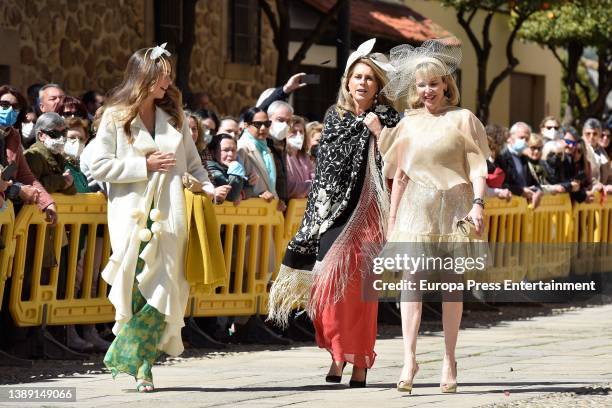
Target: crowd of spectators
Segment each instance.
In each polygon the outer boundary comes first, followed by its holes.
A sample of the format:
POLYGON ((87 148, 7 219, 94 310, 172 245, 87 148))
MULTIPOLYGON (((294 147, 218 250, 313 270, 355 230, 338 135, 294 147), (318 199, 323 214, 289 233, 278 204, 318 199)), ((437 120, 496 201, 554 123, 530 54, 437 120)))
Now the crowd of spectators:
MULTIPOLYGON (((304 74, 296 74, 285 85, 266 90, 255 104, 244 108, 235 116, 236 112, 214 112, 214 97, 206 93, 187 95, 185 110, 193 140, 215 189, 215 204, 231 201, 237 206, 242 200, 258 197, 267 201, 278 200, 278 209, 284 212, 290 199, 307 197, 315 175, 315 166, 323 124, 299 115, 287 101, 290 94, 306 85, 301 80, 304 74)), ((53 267, 59 258, 52 250, 53 235, 55 226, 57 219, 57 209, 50 193, 69 194, 106 191, 106 187, 92 178, 88 168, 88 158, 96 131, 92 127, 97 109, 104 104, 104 94, 91 90, 78 97, 67 94, 60 84, 48 83, 29 86, 26 96, 9 85, 0 86, 0 204, 3 211, 10 199, 17 214, 24 204, 35 204, 45 213, 50 225, 46 242, 44 267, 53 267)), ((562 127, 556 117, 548 116, 542 120, 536 134, 526 122, 516 122, 508 128, 493 124, 486 127, 491 155, 488 161, 487 195, 506 199, 523 196, 535 209, 545 194, 569 193, 574 202, 592 202, 597 191, 604 196, 612 191, 611 138, 612 121, 602 122, 594 117, 585 121, 580 133, 573 126, 562 127)), ((80 351, 105 350, 109 344, 97 331, 94 324, 78 328, 67 327, 67 346, 80 351)), ((92 293, 95 297, 101 260, 103 231, 96 231, 92 293)), ((79 231, 79 260, 75 290, 80 294, 83 275, 84 250, 89 234, 79 231)))
POLYGON ((535 209, 539 204, 543 195, 548 194, 568 193, 574 202, 593 202, 596 192, 601 192, 601 198, 612 192, 610 130, 612 126, 612 121, 608 120, 603 126, 599 119, 590 118, 585 121, 580 135, 572 126, 562 127, 556 117, 548 116, 541 121, 538 133, 534 133, 528 123, 520 122, 512 124, 509 130, 497 125, 489 125, 486 129, 492 156, 489 160, 489 173, 487 181, 489 195, 509 199, 514 195, 524 197, 535 209))

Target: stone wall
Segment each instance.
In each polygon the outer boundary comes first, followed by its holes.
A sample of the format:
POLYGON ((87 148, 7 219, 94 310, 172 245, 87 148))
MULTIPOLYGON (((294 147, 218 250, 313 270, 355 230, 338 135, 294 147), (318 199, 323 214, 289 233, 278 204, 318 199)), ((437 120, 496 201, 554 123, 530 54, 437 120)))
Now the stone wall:
POLYGON ((90 88, 105 91, 116 85, 122 76, 123 70, 132 51, 144 47, 145 17, 145 0, 105 0, 87 1, 65 0, 3 0, 0 9, 0 27, 18 29, 19 35, 20 73, 14 76, 19 79, 14 85, 24 91, 32 83, 56 82, 62 84, 70 94, 79 95, 90 88))
MULTIPOLYGON (((77 96, 90 89, 106 92, 120 82, 127 61, 132 52, 140 48, 151 45, 153 29, 153 0, 0 0, 0 29, 15 31, 19 39, 18 44, 0 44, 0 48, 17 47, 15 53, 21 60, 13 63, 12 84, 24 92, 28 86, 34 83, 56 82, 62 84, 68 93, 77 96)), ((241 107, 253 105, 263 90, 274 85, 276 61, 276 52, 267 18, 262 14, 262 64, 258 66, 247 66, 228 63, 227 51, 229 0, 199 0, 196 12, 196 43, 192 52, 190 84, 192 91, 206 91, 210 94, 212 107, 222 114, 237 115, 241 107)))
POLYGON ((229 0, 199 0, 196 11, 196 41, 191 59, 190 87, 194 92, 204 90, 209 93, 213 107, 221 114, 237 115, 242 107, 254 105, 262 91, 269 87, 274 87, 277 53, 273 43, 273 34, 268 21, 262 11, 261 64, 257 66, 248 66, 229 63, 228 48, 228 8, 229 0))

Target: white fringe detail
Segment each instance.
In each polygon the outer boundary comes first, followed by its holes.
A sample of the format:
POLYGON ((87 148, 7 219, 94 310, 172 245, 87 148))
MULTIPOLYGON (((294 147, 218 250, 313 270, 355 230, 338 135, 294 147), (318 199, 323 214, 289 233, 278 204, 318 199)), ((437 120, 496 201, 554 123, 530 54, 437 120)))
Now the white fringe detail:
POLYGON ((278 275, 270 290, 268 304, 268 316, 267 320, 273 322, 278 326, 284 328, 288 326, 289 317, 294 307, 305 309, 307 306, 314 278, 313 272, 311 271, 292 268, 285 265, 281 265, 278 275))

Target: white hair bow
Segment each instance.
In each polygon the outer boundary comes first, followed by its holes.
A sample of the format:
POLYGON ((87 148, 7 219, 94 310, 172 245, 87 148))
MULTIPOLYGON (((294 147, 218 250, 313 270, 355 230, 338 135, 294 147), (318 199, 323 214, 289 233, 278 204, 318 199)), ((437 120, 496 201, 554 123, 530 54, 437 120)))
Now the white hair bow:
POLYGON ((383 54, 379 53, 371 53, 374 47, 377 38, 373 38, 368 40, 363 43, 348 57, 347 62, 345 69, 345 76, 349 69, 358 59, 362 58, 367 57, 375 64, 385 72, 393 71, 394 69, 393 65, 390 64, 388 60, 383 54))
POLYGON ((167 50, 165 48, 167 44, 167 42, 162 44, 160 45, 162 46, 155 46, 152 50, 150 57, 152 60, 156 60, 158 58, 163 55, 165 55, 169 57, 171 56, 171 53, 167 50))

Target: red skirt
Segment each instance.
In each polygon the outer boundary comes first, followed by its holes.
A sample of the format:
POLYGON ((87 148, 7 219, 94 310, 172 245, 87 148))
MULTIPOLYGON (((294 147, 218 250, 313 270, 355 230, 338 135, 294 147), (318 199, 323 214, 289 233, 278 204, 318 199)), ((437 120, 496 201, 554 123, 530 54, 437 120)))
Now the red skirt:
POLYGON ((359 368, 372 368, 376 355, 374 349, 377 331, 377 321, 378 301, 363 302, 361 284, 362 278, 358 272, 349 282, 343 297, 338 302, 325 305, 321 312, 317 314, 313 322, 316 332, 316 341, 319 347, 327 349, 335 361, 345 361, 359 368))
MULTIPOLYGON (((363 276, 371 276, 372 266, 372 248, 378 248, 382 246, 382 232, 374 211, 371 206, 366 222, 354 231, 349 243, 339 244, 338 239, 344 228, 342 224, 333 227, 322 236, 320 244, 323 248, 336 247, 333 252, 349 255, 348 263, 342 268, 350 274, 341 298, 336 302, 332 301, 325 303, 312 319, 316 332, 316 340, 319 347, 327 349, 335 361, 345 361, 359 368, 372 368, 376 355, 374 348, 377 332, 378 299, 366 290, 362 289, 363 276)), ((321 283, 315 280, 312 290, 313 293, 321 283)), ((331 293, 335 291, 334 282, 325 282, 332 285, 331 293)), ((329 252, 324 256, 331 256, 329 252)))

